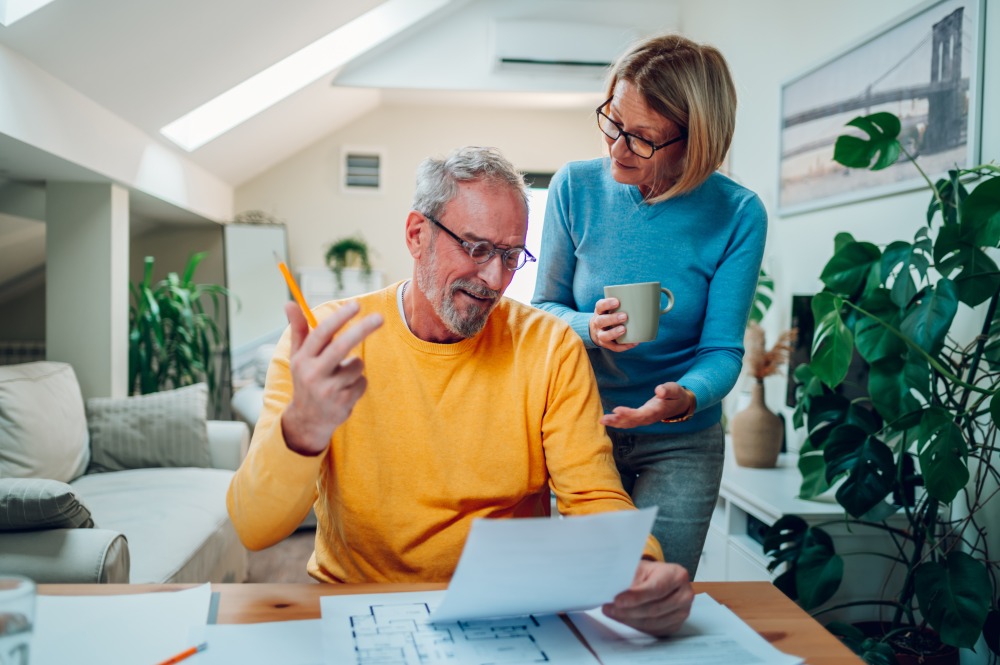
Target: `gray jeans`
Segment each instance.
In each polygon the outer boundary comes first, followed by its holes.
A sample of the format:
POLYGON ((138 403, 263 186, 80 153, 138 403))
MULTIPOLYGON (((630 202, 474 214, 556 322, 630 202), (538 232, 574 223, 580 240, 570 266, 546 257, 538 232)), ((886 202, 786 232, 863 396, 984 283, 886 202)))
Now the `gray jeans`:
POLYGON ((724 434, 720 423, 698 432, 667 435, 653 434, 636 434, 618 430, 609 430, 615 461, 625 489, 639 508, 657 506, 659 510, 652 532, 662 546, 666 561, 683 565, 694 580, 713 510, 716 504, 722 475, 724 454, 724 434))

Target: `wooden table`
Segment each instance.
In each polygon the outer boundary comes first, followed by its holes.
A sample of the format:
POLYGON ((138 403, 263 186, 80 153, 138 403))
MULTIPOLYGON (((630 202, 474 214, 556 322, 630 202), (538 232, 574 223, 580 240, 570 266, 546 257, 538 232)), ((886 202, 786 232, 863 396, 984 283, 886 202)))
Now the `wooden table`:
MULTIPOLYGON (((768 582, 707 582, 693 584, 697 593, 705 592, 730 609, 777 648, 783 652, 803 657, 809 665, 856 665, 863 662, 811 617, 768 582)), ((212 584, 213 591, 220 592, 217 622, 231 624, 320 618, 320 596, 329 595, 435 590, 445 588, 440 584, 366 584, 344 585, 314 584, 212 584)), ((188 584, 150 585, 44 585, 38 585, 38 593, 56 595, 103 595, 173 590, 195 586, 188 584)))

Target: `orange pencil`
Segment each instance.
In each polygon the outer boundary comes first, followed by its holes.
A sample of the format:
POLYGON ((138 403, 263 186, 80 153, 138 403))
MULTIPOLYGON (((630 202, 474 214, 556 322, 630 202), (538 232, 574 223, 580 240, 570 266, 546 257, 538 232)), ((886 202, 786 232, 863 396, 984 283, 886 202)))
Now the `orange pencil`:
POLYGON ((205 642, 185 650, 168 659, 161 662, 157 665, 171 665, 179 662, 199 652, 205 651, 207 648, 207 642, 205 642))
POLYGON ((295 300, 305 316, 310 327, 315 329, 317 322, 302 294, 297 284, 285 263, 281 260, 275 252, 275 258, 287 284, 295 300))

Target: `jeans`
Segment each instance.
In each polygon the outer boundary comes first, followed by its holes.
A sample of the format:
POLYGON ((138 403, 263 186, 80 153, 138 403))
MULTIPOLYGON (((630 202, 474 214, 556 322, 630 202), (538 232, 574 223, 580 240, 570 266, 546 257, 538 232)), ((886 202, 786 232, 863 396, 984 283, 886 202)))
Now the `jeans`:
POLYGON ((712 513, 716 504, 722 476, 724 453, 724 434, 720 423, 701 431, 671 435, 655 434, 636 434, 618 430, 609 430, 615 461, 625 489, 639 508, 655 506, 659 508, 652 532, 662 546, 666 561, 684 566, 693 580, 696 574, 712 513))

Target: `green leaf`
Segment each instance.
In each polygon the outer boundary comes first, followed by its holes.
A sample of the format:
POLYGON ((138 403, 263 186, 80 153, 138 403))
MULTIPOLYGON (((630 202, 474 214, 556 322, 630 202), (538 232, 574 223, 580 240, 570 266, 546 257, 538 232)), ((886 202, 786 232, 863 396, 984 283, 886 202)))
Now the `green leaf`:
POLYGON ((758 281, 754 296, 750 313, 750 321, 759 324, 772 304, 774 296, 774 281, 762 268, 759 272, 758 281))
POLYGON ((953 421, 953 416, 947 411, 939 407, 931 407, 925 411, 919 425, 913 430, 922 472, 927 491, 930 495, 944 503, 950 503, 961 489, 967 485, 970 476, 967 464, 968 451, 966 443, 961 431, 953 421))
POLYGON ((890 113, 881 112, 852 119, 847 125, 857 127, 868 135, 868 140, 842 134, 835 142, 834 160, 846 166, 856 168, 868 168, 871 164, 871 170, 883 169, 895 163, 900 153, 900 145, 897 139, 900 131, 900 123, 897 117, 890 113))
POLYGON ((853 353, 853 336, 840 317, 841 298, 823 291, 812 298, 812 308, 815 324, 814 338, 810 364, 813 374, 829 387, 834 388, 842 382, 846 376, 853 353))
MULTIPOLYGON (((943 217, 943 226, 958 224, 958 210, 962 203, 968 196, 968 192, 960 180, 961 173, 957 170, 950 170, 947 178, 939 179, 934 186, 938 193, 940 200, 944 202, 943 217)), ((932 197, 926 216, 928 226, 931 226, 935 213, 942 210, 938 197, 932 197)))
POLYGON ((968 554, 958 551, 951 551, 943 563, 930 561, 918 565, 914 571, 915 589, 921 611, 928 622, 939 634, 943 642, 958 647, 970 648, 974 646, 980 635, 992 602, 991 592, 992 586, 990 577, 984 565, 968 554))
POLYGON ((806 532, 796 564, 795 581, 800 603, 806 610, 818 607, 830 599, 837 592, 843 576, 843 560, 836 552, 831 537, 820 528, 809 528, 806 532))
POLYGON ((1000 289, 1000 273, 995 262, 976 244, 975 233, 963 220, 962 224, 943 227, 940 231, 934 245, 935 268, 945 277, 954 277, 958 290, 958 298, 972 308, 985 301, 1000 289), (954 275, 955 271, 960 271, 958 275, 954 275))
POLYGON ((826 479, 826 465, 822 451, 813 446, 807 439, 800 448, 798 458, 798 468, 802 477, 802 481, 800 487, 799 498, 808 500, 814 498, 827 491, 831 487, 826 479))
POLYGON ((905 308, 916 294, 920 286, 925 280, 933 250, 926 228, 918 229, 914 244, 901 241, 892 242, 886 249, 882 257, 881 274, 883 279, 888 280, 891 275, 894 277, 891 291, 892 301, 900 308, 905 308), (916 276, 916 284, 914 280, 914 272, 916 276))
POLYGON ((963 203, 962 210, 962 224, 972 232, 974 244, 979 247, 995 247, 1000 246, 1000 178, 992 178, 979 184, 963 203))
POLYGON ((990 412, 995 427, 1000 427, 1000 392, 995 392, 991 398, 990 403, 990 412))
POLYGON ((947 279, 942 279, 933 287, 928 287, 917 305, 904 318, 900 325, 901 332, 908 336, 916 345, 931 355, 936 355, 941 349, 958 307, 958 297, 954 283, 947 279))
MULTIPOLYGON (((909 353, 902 356, 887 356, 873 363, 869 367, 868 392, 877 411, 886 422, 892 422, 907 414, 919 409, 922 405, 911 393, 911 388, 918 388, 912 385, 911 379, 927 381, 926 364, 912 358, 909 353), (923 377, 917 376, 920 371, 924 372, 923 377)), ((924 392, 926 388, 920 385, 924 392)))
POLYGON ((848 475, 836 493, 837 501, 854 517, 859 518, 884 500, 892 490, 895 471, 895 462, 891 451, 883 442, 865 433, 862 429, 852 425, 844 425, 837 428, 831 435, 824 449, 824 456, 827 466, 827 480, 832 482, 841 475, 848 475))
POLYGON ((873 280, 878 283, 881 273, 881 252, 874 244, 866 242, 854 242, 845 245, 836 252, 823 269, 820 277, 827 288, 837 294, 850 297, 858 293, 865 284, 873 280))
POLYGON ((852 234, 845 232, 838 232, 834 238, 834 255, 849 244, 856 242, 852 234))
POLYGON ((860 355, 870 364, 887 356, 898 356, 905 352, 906 348, 905 342, 889 328, 898 329, 901 318, 900 309, 893 301, 886 289, 878 289, 862 301, 859 306, 876 317, 863 316, 859 317, 854 328, 855 344, 860 355))

